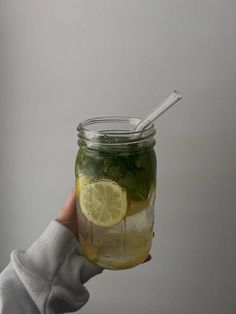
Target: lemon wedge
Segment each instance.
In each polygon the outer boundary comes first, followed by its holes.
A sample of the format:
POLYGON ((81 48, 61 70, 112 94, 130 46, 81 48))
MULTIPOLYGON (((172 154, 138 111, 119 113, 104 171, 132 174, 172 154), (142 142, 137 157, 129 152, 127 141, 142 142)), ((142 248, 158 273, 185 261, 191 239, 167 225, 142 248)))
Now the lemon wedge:
POLYGON ((118 223, 125 217, 127 209, 127 198, 126 191, 119 186, 116 182, 108 180, 97 180, 99 181, 84 184, 80 191, 80 202, 81 210, 88 220, 96 225, 104 227, 108 227, 118 223))
POLYGON ((86 184, 88 184, 90 180, 90 177, 85 175, 79 175, 81 176, 77 176, 76 179, 76 195, 79 199, 80 192, 86 184))

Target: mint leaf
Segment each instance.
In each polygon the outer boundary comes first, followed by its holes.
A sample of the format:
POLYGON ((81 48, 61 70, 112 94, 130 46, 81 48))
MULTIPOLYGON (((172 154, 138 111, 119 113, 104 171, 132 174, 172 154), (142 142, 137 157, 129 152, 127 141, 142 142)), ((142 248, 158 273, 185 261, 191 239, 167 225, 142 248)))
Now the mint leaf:
POLYGON ((131 200, 138 201, 147 199, 151 185, 155 182, 156 170, 156 159, 154 150, 150 149, 142 152, 128 152, 120 154, 112 151, 108 152, 101 149, 94 151, 87 150, 80 148, 76 161, 76 175, 81 174, 92 176, 92 180, 107 179, 115 181, 121 186, 127 190, 128 198, 131 200))

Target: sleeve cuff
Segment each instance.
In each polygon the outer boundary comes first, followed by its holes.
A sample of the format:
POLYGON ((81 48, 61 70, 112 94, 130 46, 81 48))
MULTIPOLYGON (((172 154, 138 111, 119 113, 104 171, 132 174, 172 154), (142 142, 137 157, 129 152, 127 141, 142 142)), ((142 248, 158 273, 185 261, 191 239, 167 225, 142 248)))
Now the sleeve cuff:
MULTIPOLYGON (((16 254, 19 261, 24 265, 30 270, 34 271, 35 269, 44 278, 50 281, 54 278, 55 274, 62 263, 68 254, 72 249, 80 256, 79 244, 73 233, 63 225, 58 222, 53 220, 46 229, 36 242, 33 243, 26 252, 22 251, 15 251, 11 254, 16 254), (27 260, 31 263, 28 265, 27 260)), ((104 269, 91 263, 81 256, 85 263, 89 275, 84 274, 83 282, 85 282, 91 277, 99 273, 104 269)))
POLYGON ((41 311, 48 307, 56 304, 53 300, 60 300, 56 302, 61 302, 60 295, 68 301, 63 300, 66 305, 66 308, 71 310, 80 308, 87 300, 89 296, 87 289, 82 285, 92 277, 102 272, 102 268, 91 263, 79 254, 79 244, 73 233, 68 230, 65 226, 56 221, 52 221, 44 232, 37 241, 33 243, 31 247, 26 252, 17 250, 11 253, 11 262, 17 274, 33 300, 41 311))

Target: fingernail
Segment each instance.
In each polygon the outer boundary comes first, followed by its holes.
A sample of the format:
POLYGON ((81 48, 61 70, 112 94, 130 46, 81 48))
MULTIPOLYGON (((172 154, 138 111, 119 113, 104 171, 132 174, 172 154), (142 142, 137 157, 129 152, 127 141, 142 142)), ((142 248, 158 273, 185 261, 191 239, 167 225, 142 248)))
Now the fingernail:
POLYGON ((146 260, 147 262, 151 260, 152 258, 153 257, 149 254, 146 260))

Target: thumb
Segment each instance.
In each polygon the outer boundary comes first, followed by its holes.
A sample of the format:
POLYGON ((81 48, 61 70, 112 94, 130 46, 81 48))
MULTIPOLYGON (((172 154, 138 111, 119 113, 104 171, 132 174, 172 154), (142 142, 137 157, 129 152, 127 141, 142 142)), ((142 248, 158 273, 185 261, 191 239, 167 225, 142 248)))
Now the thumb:
POLYGON ((76 237, 77 235, 77 218, 76 205, 75 188, 73 188, 70 192, 66 200, 64 205, 59 212, 56 218, 57 221, 62 224, 66 227, 72 232, 73 232, 76 237))

